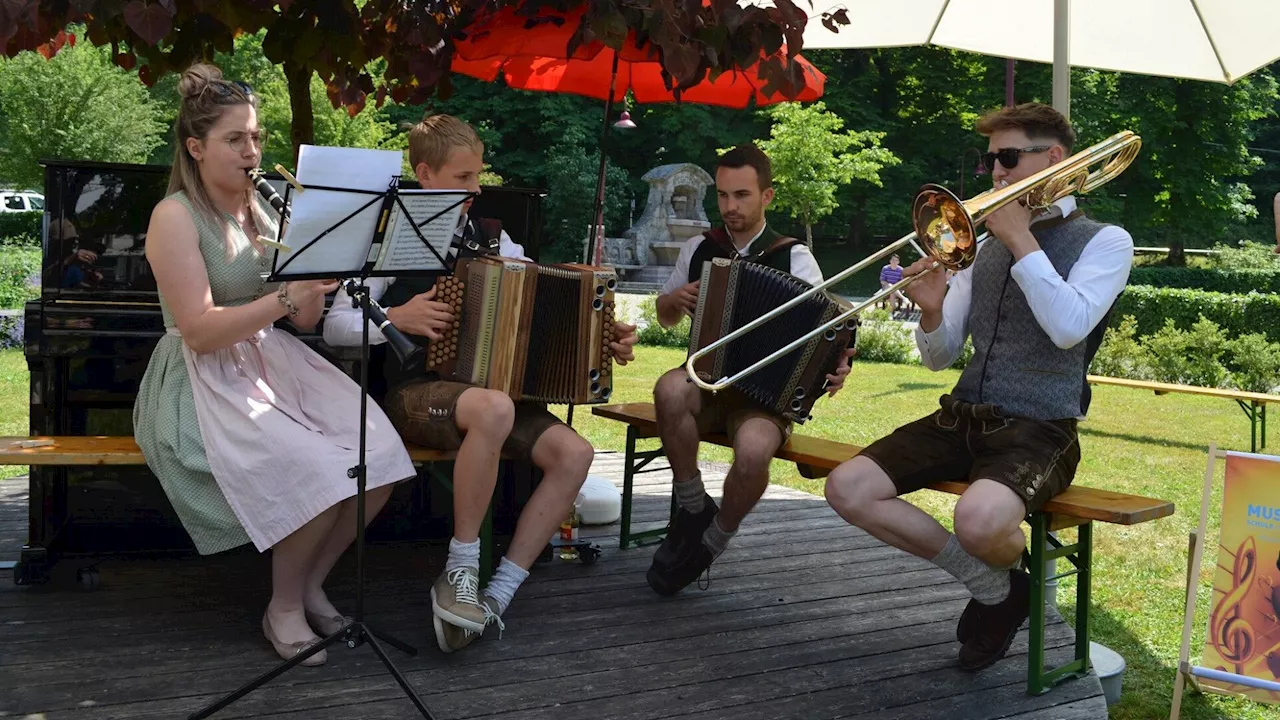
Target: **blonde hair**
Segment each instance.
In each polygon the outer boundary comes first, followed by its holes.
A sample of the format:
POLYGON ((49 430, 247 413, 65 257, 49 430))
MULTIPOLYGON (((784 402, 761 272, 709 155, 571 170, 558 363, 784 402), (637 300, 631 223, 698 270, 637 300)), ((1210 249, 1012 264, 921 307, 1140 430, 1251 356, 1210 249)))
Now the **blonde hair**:
POLYGON ((426 114, 422 120, 412 127, 409 133, 409 161, 411 167, 416 174, 418 165, 424 163, 433 170, 437 170, 447 162, 451 153, 456 149, 465 148, 483 154, 484 145, 475 130, 467 123, 453 116, 444 114, 426 114))
MULTIPOLYGON (((246 85, 223 80, 221 71, 214 65, 199 63, 188 68, 180 77, 178 90, 182 99, 175 125, 176 142, 175 153, 166 196, 181 191, 185 193, 195 211, 208 221, 224 230, 228 259, 234 256, 236 250, 234 236, 225 217, 214 205, 201 179, 197 162, 187 148, 187 139, 205 140, 213 127, 228 108, 248 104, 257 110, 258 98, 246 85)), ((273 237, 277 231, 277 223, 266 211, 252 190, 246 190, 245 199, 258 229, 263 235, 273 237)))

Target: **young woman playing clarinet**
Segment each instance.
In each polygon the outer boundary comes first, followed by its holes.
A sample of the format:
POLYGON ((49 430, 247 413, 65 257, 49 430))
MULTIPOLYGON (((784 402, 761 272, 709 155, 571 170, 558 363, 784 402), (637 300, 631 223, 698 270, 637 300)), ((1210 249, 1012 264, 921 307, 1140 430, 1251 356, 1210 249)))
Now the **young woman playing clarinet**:
MULTIPOLYGON (((176 125, 177 143, 167 196, 153 211, 144 250, 157 282, 166 333, 153 352, 134 407, 134 431, 140 448, 201 554, 216 553, 251 542, 260 551, 272 550, 272 592, 262 620, 262 633, 285 660, 350 622, 329 601, 323 588, 326 576, 356 535, 355 484, 346 474, 358 459, 360 389, 343 373, 274 322, 285 318, 303 331, 313 328, 324 312, 324 295, 338 286, 336 280, 298 281, 271 287, 263 282, 271 261, 259 236, 275 237, 276 225, 245 174, 260 163, 263 140, 257 113, 258 100, 249 85, 224 80, 216 67, 196 64, 182 75, 179 88, 182 99, 176 125)), ((366 524, 382 509, 394 483, 416 476, 406 448, 380 409, 368 404, 366 524)), ((304 660, 305 666, 325 663, 325 650, 304 660)))

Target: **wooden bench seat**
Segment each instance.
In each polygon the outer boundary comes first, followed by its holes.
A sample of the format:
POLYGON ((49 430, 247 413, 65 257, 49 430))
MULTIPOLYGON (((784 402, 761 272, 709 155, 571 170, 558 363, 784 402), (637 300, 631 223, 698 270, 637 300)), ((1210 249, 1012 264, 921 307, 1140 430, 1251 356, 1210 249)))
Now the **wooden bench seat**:
MULTIPOLYGON (((109 465, 122 466, 147 464, 133 436, 50 436, 8 437, 0 436, 0 465, 35 466, 96 466, 109 465)), ((434 468, 433 463, 453 461, 457 452, 431 449, 411 444, 405 444, 415 465, 427 467, 431 478, 452 494, 452 482, 450 477, 434 468)), ((481 527, 481 581, 487 581, 492 571, 492 504, 481 527)), ((15 579, 21 584, 29 580, 15 567, 15 579)))
POLYGON ((1280 396, 1232 389, 1203 387, 1096 375, 1088 375, 1089 384, 1117 386, 1151 391, 1157 395, 1174 393, 1206 396, 1234 400, 1241 408, 1249 419, 1251 424, 1251 453, 1266 449, 1266 410, 1268 404, 1280 403, 1280 396))
MULTIPOLYGON (((1174 514, 1172 502, 1072 484, 1068 490, 1047 502, 1041 511, 1031 514, 1027 520, 1031 530, 1030 550, 1026 558, 1031 577, 1030 638, 1027 693, 1039 695, 1066 678, 1082 676, 1089 671, 1089 637, 1092 536, 1093 521, 1132 526, 1174 514), (1044 650, 1046 582, 1071 575, 1077 576, 1075 657, 1071 662, 1049 671, 1044 666, 1044 650), (1046 562, 1062 558, 1068 560, 1074 569, 1046 578, 1046 562), (1074 544, 1064 545, 1050 532, 1067 527, 1078 527, 1078 538, 1074 544)), ((620 539, 620 548, 639 547, 644 540, 664 536, 670 526, 632 534, 630 524, 634 475, 654 459, 663 455, 663 450, 637 451, 636 440, 657 437, 656 411, 651 403, 631 403, 592 407, 592 414, 625 423, 628 429, 626 446, 620 539)), ((774 457, 799 464, 809 477, 821 477, 862 450, 856 445, 793 433, 774 457)), ((930 489, 960 495, 969 485, 964 480, 935 482, 930 489)), ((730 440, 721 433, 701 436, 703 441, 731 448, 730 440)), ((674 515, 676 497, 672 494, 671 508, 674 515)))

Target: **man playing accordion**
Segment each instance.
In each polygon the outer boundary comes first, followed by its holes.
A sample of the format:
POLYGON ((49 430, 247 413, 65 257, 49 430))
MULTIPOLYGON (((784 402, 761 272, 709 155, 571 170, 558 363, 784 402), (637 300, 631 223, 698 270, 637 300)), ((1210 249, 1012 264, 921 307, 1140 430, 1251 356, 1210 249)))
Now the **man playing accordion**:
MULTIPOLYGON (((668 533, 656 552, 645 579, 661 595, 674 595, 707 571, 768 487, 770 461, 790 433, 790 422, 731 389, 712 396, 691 383, 683 366, 662 375, 654 389, 658 431, 671 466, 678 508, 668 533), (720 507, 706 491, 697 464, 700 432, 724 432, 733 440, 734 460, 726 478, 720 507)), ((657 299, 657 317, 664 328, 676 325, 684 314, 692 316, 697 306, 702 265, 711 259, 737 256, 741 261, 759 263, 787 272, 814 286, 822 281, 822 273, 809 247, 801 241, 783 236, 768 226, 764 213, 774 196, 769 158, 754 145, 746 144, 726 152, 719 160, 716 175, 717 200, 724 226, 690 239, 681 250, 672 274, 657 299)), ((841 387, 848 372, 848 352, 835 373, 827 376, 831 395, 841 387)))

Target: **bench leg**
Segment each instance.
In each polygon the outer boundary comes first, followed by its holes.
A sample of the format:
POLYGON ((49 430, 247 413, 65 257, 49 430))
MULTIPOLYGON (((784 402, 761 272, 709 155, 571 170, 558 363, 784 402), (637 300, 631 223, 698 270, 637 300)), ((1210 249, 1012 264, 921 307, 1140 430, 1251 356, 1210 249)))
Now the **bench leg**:
MULTIPOLYGON (((635 533, 631 532, 631 519, 633 504, 634 476, 653 460, 664 455, 664 451, 661 447, 652 451, 636 451, 636 444, 638 434, 634 426, 628 426, 625 458, 624 463, 624 483, 620 523, 620 538, 619 547, 624 550, 630 547, 639 547, 646 544, 645 540, 656 537, 659 542, 670 526, 635 533)), ((671 503, 670 517, 674 517, 676 505, 675 493, 673 488, 671 503)))
POLYGON ((1048 531, 1050 515, 1036 512, 1030 519, 1032 533, 1030 558, 1031 590, 1029 617, 1030 627, 1027 692, 1031 695, 1041 695, 1065 679, 1087 676, 1090 666, 1089 653, 1090 643, 1089 622, 1091 569, 1091 522, 1078 526, 1078 539, 1075 544, 1064 545, 1048 531), (1074 659, 1068 663, 1052 670, 1045 667, 1045 607, 1046 561, 1065 557, 1075 567, 1067 572, 1056 575, 1053 579, 1077 575, 1077 587, 1074 659))

